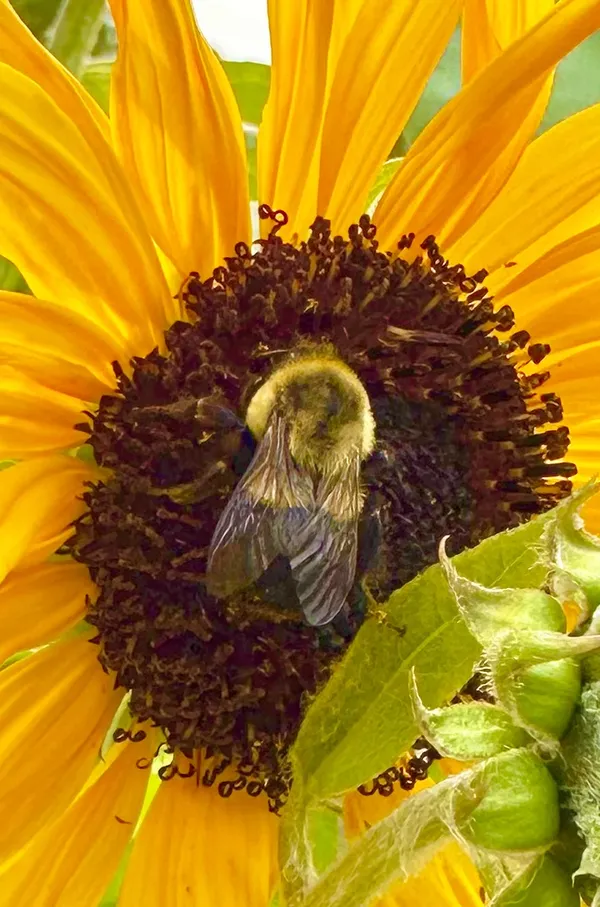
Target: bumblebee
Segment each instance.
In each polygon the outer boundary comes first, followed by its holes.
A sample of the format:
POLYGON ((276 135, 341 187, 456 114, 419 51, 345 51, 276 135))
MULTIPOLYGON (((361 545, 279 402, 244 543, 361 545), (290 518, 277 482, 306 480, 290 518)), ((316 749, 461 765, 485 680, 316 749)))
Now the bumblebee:
POLYGON ((327 346, 296 352, 267 379, 250 400, 245 421, 257 444, 253 458, 234 490, 218 522, 210 546, 207 568, 207 589, 212 595, 225 598, 258 581, 277 557, 287 558, 298 599, 308 623, 316 627, 329 623, 343 607, 356 573, 358 526, 363 503, 361 464, 372 452, 375 441, 375 425, 367 394, 356 374, 327 346))

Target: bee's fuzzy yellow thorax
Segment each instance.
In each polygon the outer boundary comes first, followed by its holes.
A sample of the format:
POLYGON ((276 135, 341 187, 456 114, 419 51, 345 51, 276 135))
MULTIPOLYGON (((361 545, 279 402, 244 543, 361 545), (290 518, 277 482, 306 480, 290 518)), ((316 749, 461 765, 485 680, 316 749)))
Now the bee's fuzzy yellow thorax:
POLYGON ((317 351, 290 361, 277 370, 259 389, 250 402, 246 416, 246 423, 257 441, 263 437, 274 409, 288 424, 291 454, 300 465, 318 468, 327 461, 342 461, 351 450, 358 451, 363 460, 373 450, 375 429, 367 392, 354 372, 339 358, 317 351))

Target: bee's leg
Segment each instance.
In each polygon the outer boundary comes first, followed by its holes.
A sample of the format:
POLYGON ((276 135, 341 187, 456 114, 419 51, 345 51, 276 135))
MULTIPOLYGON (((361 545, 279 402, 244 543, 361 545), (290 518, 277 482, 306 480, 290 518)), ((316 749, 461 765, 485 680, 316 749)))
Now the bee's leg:
POLYGON ((351 639, 354 635, 356 631, 352 626, 349 619, 347 603, 342 608, 330 623, 330 625, 343 639, 351 639))
POLYGON ((241 478, 246 471, 252 460, 256 449, 256 442, 249 429, 245 426, 240 435, 240 439, 239 448, 236 452, 233 458, 232 468, 237 477, 241 478))
POLYGON ((365 503, 358 525, 357 564, 355 577, 358 581, 370 570, 375 566, 383 539, 383 528, 381 516, 381 504, 378 493, 370 493, 365 503))
POLYGON ((394 631, 399 637, 403 637, 406 632, 406 627, 395 624, 391 621, 389 616, 383 609, 379 608, 374 611, 369 612, 369 616, 375 618, 377 622, 389 629, 394 631))

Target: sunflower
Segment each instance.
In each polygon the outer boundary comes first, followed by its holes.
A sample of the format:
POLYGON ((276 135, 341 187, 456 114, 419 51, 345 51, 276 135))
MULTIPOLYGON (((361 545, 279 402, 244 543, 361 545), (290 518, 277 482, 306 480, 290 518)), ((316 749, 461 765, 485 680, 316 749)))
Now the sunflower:
MULTIPOLYGON (((582 480, 596 469, 600 430, 593 394, 598 357, 593 292, 598 283, 600 107, 592 107, 534 138, 550 89, 553 65, 600 24, 599 0, 523 0, 518 15, 496 18, 480 0, 391 4, 382 0, 269 2, 273 79, 257 144, 261 238, 252 243, 243 131, 232 92, 219 63, 196 28, 187 0, 111 0, 120 48, 112 77, 110 122, 81 87, 34 39, 5 0, 0 0, 0 251, 17 264, 36 297, 2 292, 0 456, 15 463, 1 473, 0 660, 31 651, 0 673, 0 767, 4 822, 0 831, 2 904, 95 906, 135 837, 119 901, 125 907, 159 904, 267 904, 277 882, 277 816, 290 789, 285 760, 306 704, 326 679, 368 611, 366 593, 379 600, 435 560, 439 536, 449 534, 457 551, 551 506, 569 492, 576 462, 582 480), (253 395, 290 356, 317 349, 343 359, 365 387, 376 424, 377 448, 361 469, 366 501, 358 530, 356 577, 338 619, 316 629, 302 619, 287 565, 224 600, 209 595, 203 582, 217 518, 255 454, 256 442, 243 421, 253 395), (420 135, 368 217, 369 192, 463 11, 465 86, 420 135), (148 795, 151 766, 164 782, 148 795)), ((479 883, 471 866, 447 850, 421 876, 390 894, 391 903, 479 904, 479 883)), ((350 796, 345 809, 348 836, 363 830, 376 803, 395 802, 422 780, 435 753, 418 747, 375 786, 390 798, 350 796)))

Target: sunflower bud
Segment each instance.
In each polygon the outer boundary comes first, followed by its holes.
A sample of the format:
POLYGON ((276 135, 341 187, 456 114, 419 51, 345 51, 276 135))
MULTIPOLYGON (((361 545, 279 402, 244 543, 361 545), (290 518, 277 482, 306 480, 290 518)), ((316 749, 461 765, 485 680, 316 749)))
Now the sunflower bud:
POLYGON ((562 737, 569 727, 579 696, 581 687, 581 673, 579 663, 573 659, 562 659, 556 661, 530 666, 515 672, 512 678, 512 699, 520 721, 526 726, 558 740, 562 737))
POLYGON ((473 769, 457 789, 454 817, 457 829, 465 839, 476 846, 492 850, 510 851, 529 850, 550 845, 558 834, 560 824, 557 786, 543 762, 530 750, 520 749, 490 759, 473 769))

